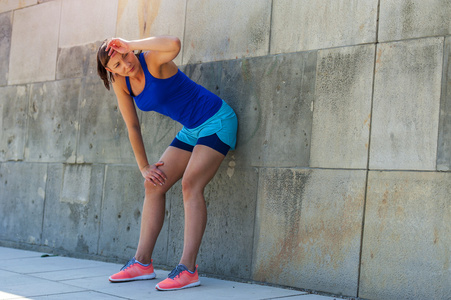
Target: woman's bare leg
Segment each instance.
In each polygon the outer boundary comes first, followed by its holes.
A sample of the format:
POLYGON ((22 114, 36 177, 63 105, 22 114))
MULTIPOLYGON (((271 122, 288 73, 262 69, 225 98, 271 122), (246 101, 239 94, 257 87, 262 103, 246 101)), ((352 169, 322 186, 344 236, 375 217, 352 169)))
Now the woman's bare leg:
POLYGON ((213 149, 203 145, 195 146, 182 180, 182 186, 185 216, 184 245, 182 257, 180 263, 185 265, 189 270, 193 271, 195 267, 196 259, 205 229, 207 220, 207 213, 204 195, 204 189, 216 173, 225 156, 213 149))
POLYGON ((145 181, 145 197, 142 211, 140 236, 138 246, 135 257, 138 261, 144 264, 150 263, 155 244, 164 222, 165 210, 165 193, 182 177, 192 153, 175 147, 169 147, 164 153, 160 160, 164 162, 164 166, 158 167, 166 174, 167 180, 163 186, 154 186, 152 182, 145 181))

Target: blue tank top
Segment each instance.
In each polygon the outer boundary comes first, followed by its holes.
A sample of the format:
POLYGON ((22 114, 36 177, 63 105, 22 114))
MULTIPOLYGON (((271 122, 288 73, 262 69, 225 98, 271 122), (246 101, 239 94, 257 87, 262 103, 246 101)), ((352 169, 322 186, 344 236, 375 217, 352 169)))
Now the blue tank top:
POLYGON ((179 69, 176 74, 169 78, 165 79, 159 79, 152 76, 149 71, 143 53, 140 53, 139 59, 145 75, 145 86, 143 91, 138 95, 133 95, 130 84, 129 77, 126 77, 126 81, 130 94, 133 98, 138 108, 143 111, 155 111, 167 116, 180 123, 187 128, 191 129, 199 126, 221 109, 222 102, 221 98, 196 83, 189 78, 182 72, 179 69))

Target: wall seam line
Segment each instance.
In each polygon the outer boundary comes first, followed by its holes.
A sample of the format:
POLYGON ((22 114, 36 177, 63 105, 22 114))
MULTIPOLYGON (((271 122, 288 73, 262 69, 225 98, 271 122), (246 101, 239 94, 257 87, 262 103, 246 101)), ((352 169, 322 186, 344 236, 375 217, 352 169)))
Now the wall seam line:
POLYGON ((377 52, 379 43, 378 39, 380 22, 379 23, 380 13, 380 0, 378 0, 376 18, 375 48, 374 46, 372 84, 371 105, 370 110, 371 118, 370 116, 369 126, 368 145, 367 158, 366 173, 364 195, 363 201, 362 220, 360 241, 359 260, 358 264, 357 281, 357 287, 356 296, 360 297, 361 288, 362 265, 363 247, 365 226, 368 195, 369 182, 370 162, 370 156, 372 129, 373 114, 374 102, 375 84, 376 74, 377 52))

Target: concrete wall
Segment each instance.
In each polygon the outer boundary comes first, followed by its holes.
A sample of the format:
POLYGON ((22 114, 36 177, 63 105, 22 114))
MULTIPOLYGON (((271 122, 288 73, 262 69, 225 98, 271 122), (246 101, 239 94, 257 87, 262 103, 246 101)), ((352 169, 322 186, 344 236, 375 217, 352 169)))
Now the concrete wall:
MULTIPOLYGON (((98 259, 125 260, 134 254, 138 240, 143 194, 142 181, 113 92, 106 91, 95 70, 95 54, 101 40, 116 35, 131 39, 162 34, 177 35, 184 46, 176 61, 185 73, 223 98, 235 109, 239 119, 238 150, 230 152, 206 192, 209 220, 198 261, 202 272, 367 299, 451 299, 451 17, 451 2, 443 0, 271 0, 164 0, 100 0, 0 1, 0 245, 39 249, 98 259)), ((182 250, 183 214, 181 187, 178 183, 168 194, 165 223, 154 254, 155 264, 171 268, 177 263, 182 250)), ((157 160, 181 126, 156 114, 139 112, 150 162, 157 160)))

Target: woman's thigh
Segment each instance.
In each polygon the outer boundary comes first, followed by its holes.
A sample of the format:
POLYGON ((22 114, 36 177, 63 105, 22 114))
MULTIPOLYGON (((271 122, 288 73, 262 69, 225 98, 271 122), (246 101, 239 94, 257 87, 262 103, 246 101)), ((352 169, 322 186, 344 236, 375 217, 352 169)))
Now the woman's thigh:
POLYGON ((187 166, 191 156, 191 152, 174 147, 169 146, 162 155, 160 159, 164 164, 158 168, 166 175, 166 180, 164 186, 155 186, 151 183, 146 181, 145 183, 147 187, 151 188, 153 190, 158 190, 164 193, 172 187, 183 175, 187 166))

